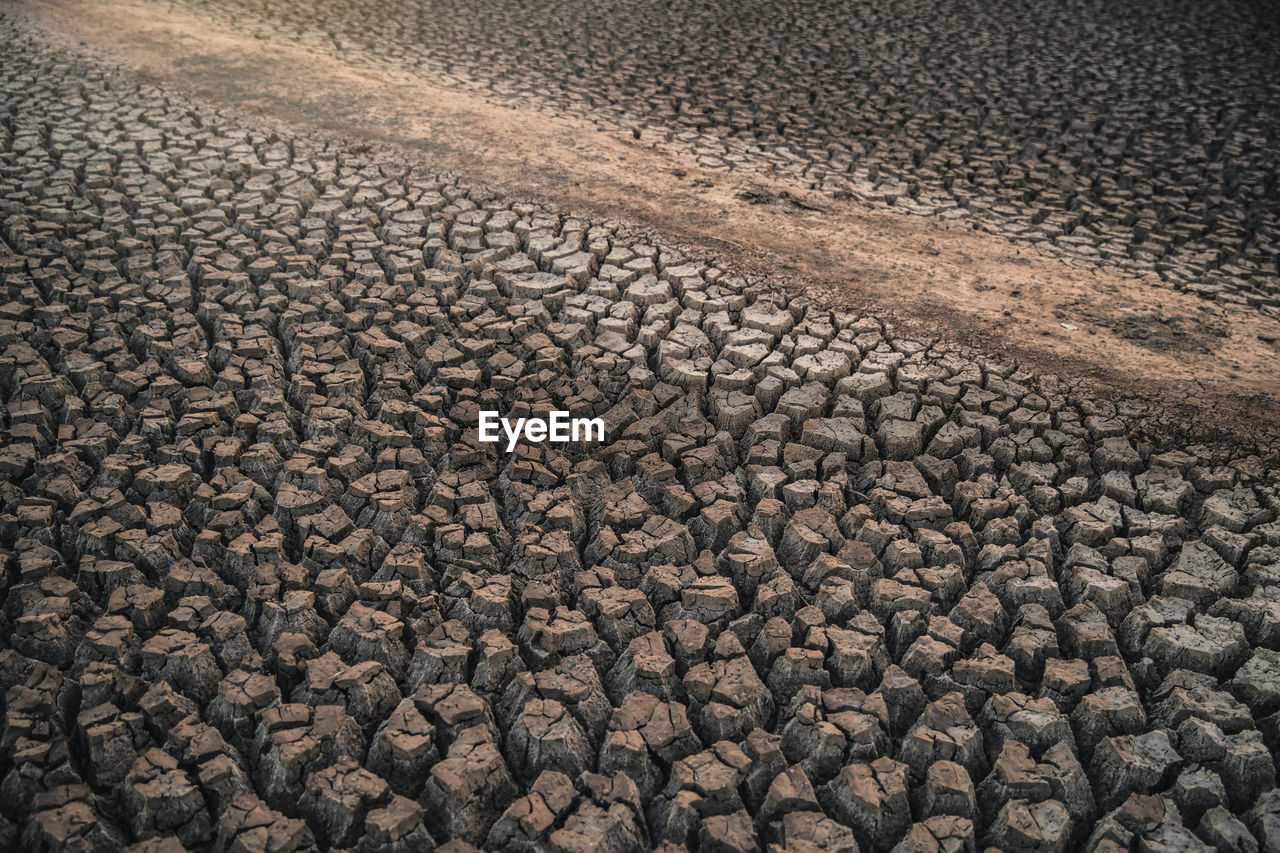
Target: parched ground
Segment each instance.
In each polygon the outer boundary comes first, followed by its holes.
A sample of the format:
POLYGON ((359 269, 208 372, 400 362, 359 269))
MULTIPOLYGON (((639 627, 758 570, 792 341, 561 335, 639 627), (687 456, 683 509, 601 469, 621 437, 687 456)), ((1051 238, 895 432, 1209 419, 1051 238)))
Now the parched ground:
MULTIPOLYGON (((422 68, 434 54, 422 49, 365 50, 261 23, 255 15, 213 16, 206 9, 129 0, 100 3, 23 1, 15 14, 77 56, 87 53, 178 85, 206 105, 222 105, 275 124, 284 133, 318 134, 420 154, 425 169, 455 173, 508 198, 553 204, 563 212, 635 223, 679 243, 713 252, 712 262, 802 289, 834 306, 871 311, 921 335, 971 343, 987 352, 1008 353, 1036 371, 1094 380, 1121 394, 1191 406, 1192 419, 1236 432, 1238 423, 1254 425, 1280 389, 1274 364, 1280 353, 1280 322, 1268 306, 1173 287, 1149 266, 1110 256, 1073 257, 1047 241, 1016 240, 1017 232, 967 211, 929 216, 815 187, 794 169, 729 169, 707 166, 687 144, 658 144, 603 107, 586 113, 549 97, 501 95, 479 80, 422 68)), ((1274 245, 1274 231, 1262 225, 1249 246, 1274 245)), ((1274 269, 1250 279, 1265 290, 1278 280, 1274 269)), ((1249 150, 1274 169, 1263 140, 1249 150)), ((366 26, 375 26, 386 16, 369 9, 366 26)), ((1263 196, 1250 209, 1275 209, 1263 196)))
POLYGON ((643 145, 692 154, 704 168, 782 176, 820 193, 972 224, 1078 259, 1155 272, 1173 286, 1280 312, 1280 168, 1273 153, 1280 145, 1280 12, 1266 0, 1028 3, 1017 0, 899 0, 871 3, 806 0, 676 0, 629 2, 586 0, 409 0, 392 4, 369 0, 177 0, 177 8, 210 12, 246 33, 294 36, 342 55, 374 56, 384 64, 475 83, 507 99, 551 103, 602 122, 626 125, 643 145))
MULTIPOLYGON (((1139 239, 1104 235, 1089 192, 1018 197, 1077 217, 1062 235, 1015 234, 1020 210, 979 213, 1002 190, 1028 122, 990 125, 965 146, 947 134, 974 94, 908 104, 901 97, 933 64, 983 56, 996 69, 1062 65, 1069 32, 1021 6, 820 9, 786 4, 793 27, 770 43, 709 5, 575 7, 337 4, 302 15, 304 5, 73 3, 0 6, 0 389, 5 403, 0 441, 0 849, 601 851, 1280 850, 1280 472, 1275 431, 1274 174, 1266 10, 1099 7, 1097 24, 1079 26, 1076 83, 1109 102, 1208 105, 1134 132, 1120 163, 1204 164, 1215 226, 1189 194, 1139 239), (512 455, 476 439, 481 408, 521 417, 557 409, 605 420, 603 444, 525 445, 512 455), (1200 89, 1122 91, 1124 69, 1182 73, 1200 89), (838 175, 803 140, 870 140, 838 175), (1229 61, 1258 71, 1257 102, 1212 86, 1229 61), (894 33, 950 33, 944 11, 984 23, 966 42, 896 39, 894 33), (735 106, 756 83, 725 69, 778 57, 745 119, 735 106), (825 100, 865 77, 891 108, 825 100), (908 170, 899 158, 915 132, 939 142, 908 170), (955 149, 991 167, 964 185, 955 149), (823 85, 807 106, 796 98, 808 67, 823 85), (921 125, 895 137, 895 114, 921 125), (1166 51, 1127 50, 1162 36, 1166 51)), ((1037 138, 1080 154, 1069 172, 1144 221, 1143 192, 1085 150, 1113 136, 1007 94, 1057 93, 1058 78, 1031 70, 985 83, 1009 116, 1043 112, 1037 138)))

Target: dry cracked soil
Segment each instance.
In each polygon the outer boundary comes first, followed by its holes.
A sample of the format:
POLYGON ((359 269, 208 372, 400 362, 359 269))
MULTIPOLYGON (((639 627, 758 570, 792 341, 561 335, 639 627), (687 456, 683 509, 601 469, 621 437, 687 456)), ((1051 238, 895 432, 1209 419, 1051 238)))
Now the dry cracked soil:
POLYGON ((1280 851, 1280 447, 1275 405, 1280 319, 1277 11, 1265 3, 780 2, 302 2, 298 0, 14 0, 0 7, 0 849, 39 851, 406 851, 782 853, 786 851, 1280 851), (479 411, 600 418, 604 441, 505 447, 478 440, 479 411))

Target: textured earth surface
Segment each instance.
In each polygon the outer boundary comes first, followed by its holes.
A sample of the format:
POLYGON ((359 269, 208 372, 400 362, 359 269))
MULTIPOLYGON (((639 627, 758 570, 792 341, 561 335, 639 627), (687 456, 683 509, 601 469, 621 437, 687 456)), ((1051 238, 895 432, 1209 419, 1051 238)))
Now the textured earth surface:
POLYGON ((1280 472, 1272 444, 1188 444, 1168 416, 942 342, 922 339, 693 256, 651 235, 495 195, 380 150, 272 130, 40 44, 0 19, 0 283, 0 561, 0 848, 31 850, 408 850, 589 851, 1280 850, 1280 472), (603 445, 524 445, 511 455, 476 438, 479 409, 520 416, 560 409, 606 421, 603 445))
POLYGON ((1154 273, 1177 288, 1280 312, 1280 100, 1280 7, 1268 0, 1165 0, 1110 2, 1027 3, 1022 0, 840 0, 641 0, 408 0, 391 4, 374 0, 177 0, 177 5, 214 13, 248 32, 289 33, 344 54, 359 54, 481 87, 512 99, 545 101, 625 126, 644 144, 694 153, 707 168, 787 175, 809 189, 904 211, 963 221, 1076 258, 1154 273))

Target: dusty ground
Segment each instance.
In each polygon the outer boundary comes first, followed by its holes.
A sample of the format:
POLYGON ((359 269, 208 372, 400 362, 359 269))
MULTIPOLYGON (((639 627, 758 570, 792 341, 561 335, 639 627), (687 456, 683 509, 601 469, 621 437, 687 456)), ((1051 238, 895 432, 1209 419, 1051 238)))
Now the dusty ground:
MULTIPOLYGON (((20 7, 59 41, 54 46, 0 5, 0 616, 0 849, 275 853, 553 850, 569 853, 1008 850, 1280 851, 1280 441, 1251 427, 1275 421, 1244 380, 1230 380, 1222 345, 1246 318, 1204 315, 1127 279, 1099 280, 961 233, 829 207, 786 186, 740 186, 530 110, 505 111, 187 22, 167 34, 144 7, 115 7, 118 37, 89 6, 20 7), (475 431, 482 410, 521 417, 559 410, 602 419, 604 440, 493 446, 475 431), (1081 373, 1151 396, 1182 394, 1199 414, 1141 397, 1074 387, 1081 373), (1132 354, 1119 370, 1088 350, 1062 365, 1068 335, 1132 354), (765 275, 730 275, 664 239, 672 229, 703 251, 765 275), (118 71, 94 58, 93 26, 126 42, 118 71), (441 162, 535 200, 519 201, 440 170, 441 162), (827 305, 843 299, 903 318, 897 326, 827 305), (989 358, 946 342, 954 336, 1022 356, 989 358), (1198 369, 1219 371, 1210 392, 1190 380, 1198 369), (1049 364, 1068 381, 1021 367, 1049 364), (566 206, 619 217, 566 216, 566 206), (904 324, 941 338, 927 347, 904 324)), ((409 18, 407 0, 375 11, 409 18)))
POLYGON ((17 8, 50 36, 77 40, 82 49, 145 72, 206 100, 255 113, 262 118, 399 146, 428 155, 432 164, 516 197, 532 197, 591 215, 621 217, 718 254, 719 263, 732 263, 840 303, 875 310, 916 334, 956 339, 989 353, 1013 354, 1027 366, 1173 406, 1203 423, 1231 430, 1272 410, 1280 385, 1274 366, 1280 346, 1280 324, 1249 309, 1216 304, 1164 287, 1157 279, 1079 266, 959 225, 869 210, 855 203, 809 198, 795 187, 703 168, 693 159, 645 148, 620 131, 532 105, 522 109, 495 103, 394 70, 283 38, 270 40, 241 35, 221 23, 143 0, 101 2, 21 0, 17 8))

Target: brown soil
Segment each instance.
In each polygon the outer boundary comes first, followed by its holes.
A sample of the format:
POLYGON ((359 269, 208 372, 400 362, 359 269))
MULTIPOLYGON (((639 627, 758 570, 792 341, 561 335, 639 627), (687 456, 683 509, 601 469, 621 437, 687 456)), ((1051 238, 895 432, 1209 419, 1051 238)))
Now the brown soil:
POLYGON ((1174 291, 1155 279, 1077 264, 956 224, 873 210, 853 202, 813 196, 784 180, 706 169, 692 158, 641 146, 628 131, 532 105, 497 103, 361 57, 341 56, 299 41, 240 34, 224 23, 144 0, 21 0, 12 7, 45 36, 131 68, 211 103, 308 130, 420 152, 432 171, 450 171, 515 198, 529 198, 595 217, 617 217, 716 255, 718 262, 758 273, 836 305, 873 311, 917 335, 950 340, 1113 394, 1140 397, 1164 415, 1190 416, 1204 435, 1240 436, 1244 427, 1258 431, 1279 398, 1280 323, 1247 308, 1215 303, 1174 291))
POLYGON ((1145 348, 1159 352, 1176 352, 1182 350, 1190 350, 1198 354, 1211 354, 1223 339, 1229 338, 1228 328, 1208 318, 1182 318, 1164 315, 1159 309, 1138 311, 1128 308, 1120 313, 1109 316, 1096 318, 1098 323, 1110 329, 1118 336, 1145 348))

